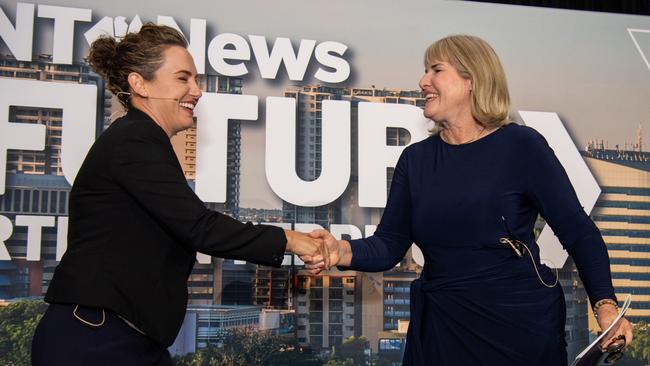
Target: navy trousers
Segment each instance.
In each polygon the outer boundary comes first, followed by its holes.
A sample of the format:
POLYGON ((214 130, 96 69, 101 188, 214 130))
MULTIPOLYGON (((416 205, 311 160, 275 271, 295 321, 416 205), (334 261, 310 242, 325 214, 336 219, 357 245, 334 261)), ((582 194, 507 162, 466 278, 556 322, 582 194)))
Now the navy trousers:
POLYGON ((56 366, 60 365, 73 366, 91 365, 96 366, 155 366, 171 366, 172 362, 169 353, 166 348, 132 328, 116 315, 111 312, 100 309, 79 306, 76 311, 77 316, 90 324, 85 323, 74 315, 75 305, 51 304, 36 329, 32 345, 32 366, 56 366))

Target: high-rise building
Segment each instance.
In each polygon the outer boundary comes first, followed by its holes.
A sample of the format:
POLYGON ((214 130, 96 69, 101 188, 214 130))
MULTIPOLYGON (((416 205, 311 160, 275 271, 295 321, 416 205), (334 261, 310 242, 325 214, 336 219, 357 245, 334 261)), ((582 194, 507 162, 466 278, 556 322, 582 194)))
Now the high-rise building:
POLYGON ((297 305, 295 309, 298 316, 297 323, 297 332, 298 342, 302 345, 309 345, 317 349, 340 345, 346 337, 361 335, 359 314, 361 308, 357 275, 355 271, 329 271, 326 275, 313 276, 306 274, 299 274, 297 286, 297 305))
MULTIPOLYGON (((63 126, 62 119, 63 110, 59 109, 38 107, 10 106, 9 113, 9 121, 19 123, 46 125, 46 138, 45 149, 41 151, 29 150, 9 150, 7 156, 7 173, 63 176, 61 161, 61 147, 63 126)), ((39 55, 36 61, 29 62, 16 60, 11 57, 0 57, 0 77, 5 78, 34 80, 63 83, 93 84, 98 86, 98 109, 104 111, 105 98, 103 88, 103 80, 86 65, 81 64, 73 65, 52 64, 50 55, 39 55)), ((97 132, 101 133, 103 126, 102 112, 95 122, 97 132)))
MULTIPOLYGON (((218 296, 220 304, 227 305, 255 305, 254 290, 254 280, 257 266, 251 263, 245 263, 238 261, 213 258, 221 263, 220 270, 220 276, 215 278, 222 283, 215 282, 215 291, 218 296)), ((215 273, 218 273, 219 268, 215 268, 215 273)))
POLYGON ((182 355, 196 351, 209 346, 214 346, 224 341, 230 331, 240 328, 258 330, 270 334, 291 339, 295 331, 294 321, 295 317, 294 311, 288 310, 263 309, 258 306, 240 306, 207 305, 203 306, 188 306, 182 326, 174 342, 168 349, 173 356, 182 355))
POLYGON ((416 264, 412 258, 411 250, 409 250, 402 261, 397 266, 390 270, 377 273, 367 273, 359 274, 360 282, 360 297, 362 301, 361 316, 361 334, 366 337, 373 353, 382 352, 382 347, 390 347, 403 346, 407 335, 404 329, 408 326, 410 319, 410 288, 411 282, 419 277, 422 267, 416 264))
POLYGON ((278 268, 258 265, 256 266, 255 281, 255 304, 264 306, 268 308, 279 309, 293 309, 292 293, 293 285, 294 269, 285 267, 278 268))
MULTIPOLYGON (((46 126, 46 145, 44 151, 18 150, 9 150, 7 157, 7 190, 0 200, 0 214, 9 217, 14 225, 13 236, 5 242, 12 257, 12 262, 3 262, 0 266, 0 297, 19 297, 44 294, 57 262, 55 258, 58 226, 42 227, 42 261, 27 261, 26 257, 27 227, 15 224, 15 215, 56 215, 67 216, 67 203, 70 187, 63 176, 61 165, 62 109, 10 106, 9 120, 13 122, 42 124, 46 126)), ((87 65, 61 65, 51 63, 51 56, 44 55, 32 62, 18 61, 8 57, 0 58, 0 77, 72 83, 91 83, 98 86, 98 112, 96 124, 97 137, 123 109, 104 88, 103 79, 91 71, 87 65)), ((254 271, 247 271, 247 265, 234 265, 232 260, 216 267, 213 260, 213 264, 205 265, 198 264, 190 277, 189 285, 190 301, 197 304, 230 303, 253 304, 252 287, 254 271), (223 269, 227 281, 222 281, 223 269), (241 289, 247 286, 249 291, 241 289)), ((228 169, 227 202, 222 204, 209 203, 209 207, 237 217, 239 208, 240 121, 230 121, 228 129, 228 169)), ((186 175, 192 185, 195 174, 196 128, 181 132, 172 142, 186 175)), ((241 94, 241 79, 217 76, 204 76, 201 81, 202 90, 210 92, 241 94)))
POLYGON ((208 305, 198 306, 194 305, 187 308, 182 326, 174 342, 169 348, 171 355, 183 355, 210 346, 215 346, 232 330, 238 328, 258 329, 260 325, 260 316, 262 311, 261 307, 253 306, 238 306, 208 305))
MULTIPOLYGON (((227 150, 227 176, 226 203, 207 203, 208 207, 229 215, 235 218, 239 217, 239 207, 241 152, 241 121, 231 119, 228 123, 227 150)), ((193 182, 196 175, 196 126, 177 133, 171 140, 173 146, 185 175, 187 179, 193 182)), ((200 86, 203 91, 216 93, 231 94, 241 94, 242 82, 241 78, 211 75, 201 75, 200 80, 200 86)))
MULTIPOLYGON (((650 153, 641 151, 641 144, 632 145, 631 150, 622 150, 617 146, 610 150, 603 142, 590 142, 582 155, 601 186, 602 192, 591 214, 594 221, 600 230, 608 249, 613 281, 617 297, 621 300, 628 294, 632 294, 632 303, 626 317, 633 323, 641 321, 650 322, 650 153)), ((589 328, 597 331, 598 326, 590 311, 589 328)))
POLYGON ((410 288, 411 282, 419 277, 420 268, 413 266, 416 268, 403 268, 406 266, 401 266, 388 271, 384 272, 383 279, 383 299, 384 309, 383 318, 384 320, 382 326, 384 331, 397 331, 399 321, 410 321, 410 288))
MULTIPOLYGON (((350 102, 351 112, 351 141, 358 141, 358 106, 360 102, 406 104, 423 107, 425 101, 419 90, 392 90, 372 88, 340 88, 317 85, 306 85, 298 87, 291 87, 285 91, 285 97, 296 98, 296 169, 298 176, 305 180, 314 180, 319 176, 321 169, 321 148, 322 104, 323 100, 341 100, 350 102)), ((374 352, 378 350, 380 333, 385 332, 384 324, 396 324, 398 320, 408 320, 408 299, 404 305, 395 303, 408 298, 410 282, 406 281, 399 282, 396 278, 404 275, 412 279, 417 277, 414 267, 408 271, 403 268, 399 272, 388 271, 384 273, 356 274, 357 290, 352 302, 348 304, 355 311, 354 324, 345 325, 350 335, 365 336, 374 352), (385 297, 384 288, 389 288, 398 283, 401 291, 399 299, 394 299, 394 294, 385 297), (386 276, 387 286, 384 286, 384 274, 386 276)), ((314 223, 327 228, 332 224, 344 222, 363 228, 367 225, 377 225, 384 209, 363 209, 358 207, 358 148, 356 143, 351 143, 351 174, 349 187, 338 200, 326 206, 311 208, 297 207, 288 203, 283 203, 283 221, 297 223, 314 223)), ((329 323, 327 318, 320 323, 321 319, 314 315, 311 306, 318 306, 320 299, 316 298, 314 303, 309 302, 309 308, 301 307, 300 295, 297 309, 299 340, 304 344, 308 343, 315 347, 326 347, 336 344, 329 341, 329 323), (322 329, 324 333, 321 337, 318 332, 322 329), (308 315, 303 312, 309 310, 308 315)), ((386 146, 404 146, 410 142, 410 134, 403 128, 388 128, 386 135, 386 146)), ((387 169, 386 188, 389 189, 394 169, 387 169)), ((337 272, 325 272, 326 277, 337 272)), ((316 285, 316 294, 311 296, 318 296, 319 289, 316 285)), ((314 284, 320 284, 318 279, 314 278, 314 284)), ((335 323, 334 329, 339 329, 335 323)))
POLYGON ((589 343, 588 318, 588 297, 581 281, 573 259, 569 257, 562 268, 558 270, 559 281, 564 293, 566 308, 565 337, 567 344, 567 354, 569 362, 572 362, 575 358, 589 343))
MULTIPOLYGON (((211 264, 196 264, 189 278, 188 284, 189 304, 253 304, 252 287, 253 277, 250 266, 234 264, 232 260, 223 260, 212 257, 211 264)), ((228 122, 227 151, 227 174, 226 203, 206 203, 207 207, 239 219, 240 166, 241 150, 241 121, 231 120, 228 122)), ((193 186, 196 175, 196 125, 177 134, 170 140, 186 177, 193 186)), ((199 78, 202 91, 231 94, 241 94, 242 80, 238 78, 212 75, 204 75, 199 78)))
MULTIPOLYGON (((305 181, 313 181, 320 175, 322 163, 321 149, 322 137, 322 101, 327 100, 340 100, 349 101, 351 105, 351 135, 352 141, 357 141, 357 128, 358 102, 367 102, 407 104, 421 107, 425 104, 420 91, 410 91, 369 88, 351 88, 333 87, 318 85, 307 85, 287 88, 284 97, 294 98, 296 102, 296 174, 305 181)), ((351 199, 356 198, 357 182, 357 148, 356 143, 352 143, 352 160, 351 164, 352 172, 348 190, 336 201, 324 206, 314 207, 299 207, 287 202, 283 202, 283 221, 295 223, 313 223, 328 229, 329 225, 343 222, 354 222, 344 219, 355 217, 359 218, 367 224, 378 222, 377 210, 365 210, 372 212, 368 215, 362 212, 351 199)), ((407 130, 396 128, 389 128, 387 132, 387 145, 405 145, 411 140, 407 130)), ((389 181, 392 173, 389 173, 389 181)))
MULTIPOLYGON (((9 120, 14 123, 40 124, 46 127, 46 139, 44 151, 22 150, 9 150, 7 155, 6 180, 6 189, 4 195, 0 196, 0 215, 7 217, 13 224, 13 233, 5 243, 12 261, 0 261, 0 297, 7 298, 44 295, 57 263, 56 258, 56 247, 59 227, 61 223, 53 218, 60 216, 67 216, 70 186, 63 176, 61 161, 61 151, 63 120, 63 113, 62 109, 21 106, 9 106, 9 120), (52 225, 44 225, 41 230, 40 260, 27 259, 27 227, 21 223, 21 216, 53 217, 52 225)), ((54 64, 50 55, 40 55, 30 62, 16 60, 10 56, 0 57, 0 77, 5 78, 35 80, 62 83, 95 84, 98 91, 97 100, 98 112, 96 121, 88 121, 95 124, 97 136, 102 131, 107 107, 103 80, 83 64, 70 65, 54 64)))
POLYGON ((282 221, 282 209, 272 209, 250 208, 239 208, 239 216, 240 220, 245 222, 264 223, 277 223, 282 221))

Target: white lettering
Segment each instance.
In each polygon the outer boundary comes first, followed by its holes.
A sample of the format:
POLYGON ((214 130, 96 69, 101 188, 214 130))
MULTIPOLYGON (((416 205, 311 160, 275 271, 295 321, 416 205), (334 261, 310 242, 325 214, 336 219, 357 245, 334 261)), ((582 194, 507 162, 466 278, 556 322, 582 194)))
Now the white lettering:
POLYGON ((26 261, 39 261, 41 258, 41 247, 42 227, 54 227, 55 223, 54 216, 38 216, 16 215, 15 222, 16 226, 27 226, 27 250, 26 261))
MULTIPOLYGON (((192 18, 190 22, 190 37, 184 37, 189 40, 187 50, 192 55, 198 74, 205 74, 205 56, 206 40, 207 24, 206 20, 192 18)), ((167 25, 177 30, 182 33, 181 29, 172 17, 168 16, 158 16, 157 24, 162 25, 167 25)))
MULTIPOLYGON (((62 162, 62 170, 67 180, 71 185, 87 153, 95 138, 95 133, 97 86, 88 84, 74 84, 27 80, 9 79, 0 79, 0 89, 13 91, 9 93, 0 93, 0 111, 4 111, 8 114, 9 106, 24 106, 63 109, 63 124, 61 156, 62 162)), ((6 154, 6 148, 21 148, 35 150, 44 150, 45 126, 9 124, 7 120, 0 120, 0 165, 1 189, 0 193, 4 193, 5 180, 6 154)))
POLYGON ((0 215, 0 260, 12 260, 6 246, 6 242, 11 236, 13 232, 13 227, 10 219, 4 216, 0 215))
POLYGON ((114 18, 110 17, 104 17, 87 31, 83 34, 89 46, 97 39, 102 36, 105 36, 117 38, 123 38, 127 33, 138 32, 142 26, 142 22, 139 16, 137 14, 127 26, 126 17, 120 16, 114 18))
POLYGON ((250 35, 249 37, 256 61, 262 78, 269 79, 275 79, 281 63, 283 61, 290 80, 299 81, 303 79, 306 70, 316 43, 316 40, 301 40, 297 57, 295 54, 289 38, 277 38, 270 53, 264 36, 250 35))
POLYGON ((74 25, 75 21, 80 21, 87 22, 91 21, 92 13, 90 9, 86 9, 43 5, 39 5, 38 10, 38 17, 45 18, 50 18, 54 19, 53 59, 53 63, 64 64, 72 64, 73 55, 74 25))
POLYGON ((416 245, 412 243, 411 250, 411 254, 412 258, 418 265, 423 266, 425 262, 423 253, 420 248, 416 245))
POLYGON ((345 101, 322 101, 322 168, 320 176, 316 180, 307 182, 298 177, 295 167, 296 147, 296 112, 295 99, 290 98, 268 97, 267 102, 266 155, 266 175, 270 186, 274 192, 284 200, 296 205, 310 207, 325 205, 337 199, 344 191, 349 181, 350 175, 350 103, 345 101))
POLYGON ((365 233, 365 237, 368 237, 374 235, 375 230, 376 232, 377 225, 365 225, 364 229, 365 233))
POLYGON ((67 249, 67 243, 68 221, 68 217, 62 216, 57 217, 57 232, 56 255, 56 261, 60 261, 63 255, 67 249))
POLYGON ((114 22, 113 18, 109 17, 104 17, 84 33, 84 37, 90 46, 94 41, 103 36, 114 37, 114 22))
POLYGON ((253 120, 258 119, 258 97, 251 95, 241 95, 210 93, 205 93, 197 108, 196 193, 204 202, 226 202, 227 173, 228 119, 253 120))
POLYGON ((197 252, 196 255, 196 259, 199 264, 210 264, 211 262, 212 257, 209 255, 199 252, 197 252))
POLYGON ((250 60, 251 52, 248 44, 244 38, 238 35, 230 33, 223 33, 213 38, 208 47, 208 59, 211 66, 217 73, 228 76, 241 76, 247 74, 248 70, 244 62, 232 64, 226 62, 225 60, 236 60, 243 61, 250 60), (229 45, 235 48, 225 48, 229 45))
POLYGON ((394 127, 407 129, 412 137, 410 143, 414 143, 424 139, 428 136, 427 119, 423 117, 421 108, 403 104, 391 104, 360 102, 358 108, 358 122, 359 138, 358 145, 359 159, 358 163, 359 185, 359 207, 385 207, 387 198, 386 185, 386 168, 395 166, 399 157, 405 146, 386 146, 386 128, 394 127))
POLYGON ((32 55, 33 34, 34 18, 34 4, 21 3, 17 3, 16 16, 16 24, 15 29, 4 12, 0 9, 0 36, 6 44, 9 50, 17 60, 24 61, 32 61, 32 55))
POLYGON ((326 71, 322 68, 319 68, 315 74, 315 78, 324 82, 333 83, 337 83, 345 81, 350 76, 350 66, 345 59, 331 55, 331 52, 342 56, 347 49, 347 46, 342 43, 331 41, 319 43, 315 50, 315 56, 317 61, 324 66, 330 67, 335 70, 334 72, 326 71))
POLYGON ((13 99, 22 97, 27 98, 31 95, 25 91, 21 92, 21 89, 11 89, 24 84, 21 84, 25 81, 21 81, 6 79, 0 79, 0 89, 7 91, 12 90, 17 92, 8 92, 0 93, 0 109, 4 118, 0 118, 0 195, 5 194, 6 176, 7 150, 12 149, 37 150, 40 151, 45 149, 46 126, 42 125, 16 123, 12 123, 8 120, 9 114, 9 107, 16 104, 13 99))

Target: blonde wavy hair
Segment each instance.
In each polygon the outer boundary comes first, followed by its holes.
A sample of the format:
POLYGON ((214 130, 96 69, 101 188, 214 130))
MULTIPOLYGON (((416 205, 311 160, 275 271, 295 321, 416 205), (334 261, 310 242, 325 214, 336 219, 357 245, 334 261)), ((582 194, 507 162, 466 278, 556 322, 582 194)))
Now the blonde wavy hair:
POLYGON ((491 46, 479 37, 467 35, 451 35, 436 41, 427 48, 424 57, 425 68, 436 62, 448 62, 457 70, 461 77, 471 80, 472 84, 471 103, 471 112, 474 118, 487 129, 496 128, 511 122, 509 117, 510 99, 505 73, 497 55, 491 46))

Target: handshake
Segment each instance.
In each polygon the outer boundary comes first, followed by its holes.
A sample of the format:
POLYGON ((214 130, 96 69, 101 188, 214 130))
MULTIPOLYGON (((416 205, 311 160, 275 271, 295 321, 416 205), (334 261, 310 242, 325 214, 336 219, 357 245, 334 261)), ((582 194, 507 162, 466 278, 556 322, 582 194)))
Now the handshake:
POLYGON ((286 250, 298 255, 300 259, 305 262, 305 266, 311 274, 317 275, 323 270, 328 270, 333 266, 339 265, 344 266, 350 265, 352 255, 350 244, 345 240, 338 240, 328 231, 321 229, 317 229, 308 234, 298 232, 289 230, 285 230, 285 234, 287 238, 287 243, 286 250))

